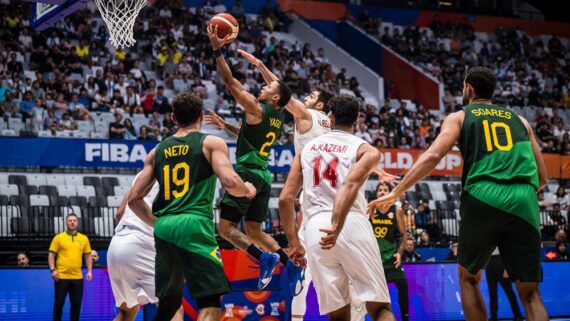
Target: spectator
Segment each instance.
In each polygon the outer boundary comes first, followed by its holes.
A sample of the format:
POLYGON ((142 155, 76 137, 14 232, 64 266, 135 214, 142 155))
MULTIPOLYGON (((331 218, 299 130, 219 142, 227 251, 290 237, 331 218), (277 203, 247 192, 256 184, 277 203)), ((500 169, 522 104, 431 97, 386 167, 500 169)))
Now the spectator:
POLYGON ((430 236, 428 232, 425 230, 423 230, 420 234, 418 245, 419 248, 431 248, 435 247, 435 243, 430 240, 430 236))
POLYGON ((122 124, 121 121, 123 117, 120 113, 115 113, 115 121, 109 124, 109 139, 124 139, 126 130, 125 125, 122 124))
POLYGON ((421 261, 421 255, 416 251, 415 250, 415 244, 414 239, 410 238, 408 239, 407 239, 405 244, 404 249, 402 256, 402 262, 417 262, 421 261))
POLYGON ((33 110, 35 106, 35 103, 33 99, 32 93, 29 91, 24 94, 24 96, 19 107, 19 112, 22 116, 22 120, 24 123, 29 119, 33 119, 33 110))
POLYGON ((11 91, 5 91, 4 101, 0 103, 0 109, 3 113, 3 114, 5 121, 8 121, 8 118, 13 117, 21 117, 21 116, 19 112, 19 107, 13 99, 13 95, 11 91))
POLYGON ((220 0, 216 0, 216 5, 215 3, 214 10, 213 8, 215 14, 223 13, 227 12, 227 9, 225 5, 221 3, 221 1, 220 0))
POLYGON ((404 218, 406 229, 410 235, 415 235, 416 228, 416 224, 414 211, 410 208, 410 204, 406 201, 404 200, 401 204, 402 210, 403 216, 404 214, 404 218))
POLYGON ((55 130, 56 132, 59 128, 59 120, 55 115, 54 111, 50 108, 47 113, 47 115, 43 121, 43 129, 46 130, 50 130, 55 136, 55 130))
POLYGON ((92 261, 92 265, 96 267, 99 266, 99 256, 97 251, 96 250, 92 250, 90 254, 92 261))
POLYGON ((567 250, 567 243, 565 242, 557 242, 556 245, 556 260, 562 260, 566 261, 570 260, 570 254, 567 250))
POLYGON ((153 112, 157 112, 163 114, 170 111, 170 109, 171 109, 169 104, 168 99, 164 94, 164 87, 162 86, 158 86, 156 96, 154 97, 153 108, 153 112))
POLYGON ((566 218, 562 215, 561 210, 560 212, 561 207, 559 203, 555 203, 554 202, 552 211, 550 215, 550 218, 554 224, 556 226, 559 228, 563 228, 566 224, 566 218))
POLYGON ((128 85, 127 89, 126 94, 123 99, 124 103, 124 108, 126 112, 131 114, 136 113, 142 113, 143 111, 141 105, 141 101, 140 96, 135 93, 133 87, 128 85))
POLYGON ((23 66, 21 62, 17 61, 17 57, 16 53, 12 53, 10 56, 10 60, 7 64, 7 71, 8 73, 13 75, 15 73, 21 74, 24 71, 23 66))
POLYGON ((101 88, 94 98, 95 100, 95 106, 93 109, 94 111, 103 112, 107 112, 111 111, 112 107, 108 102, 107 92, 107 88, 101 88))
POLYGON ((566 210, 569 208, 570 202, 570 196, 567 194, 564 186, 559 186, 555 194, 555 198, 554 201, 560 205, 561 209, 566 210))
POLYGON ((77 123, 75 121, 71 116, 70 113, 65 113, 63 116, 63 117, 59 123, 59 129, 62 130, 76 130, 78 127, 77 123))
POLYGON ((563 242, 567 241, 566 236, 566 231, 562 228, 561 228, 557 230, 554 236, 554 240, 557 242, 563 242))
POLYGON ((431 218, 430 214, 427 212, 425 207, 423 203, 419 203, 416 209, 415 218, 416 224, 421 228, 425 228, 430 224, 431 218))
POLYGON ((24 252, 18 252, 17 257, 17 261, 18 267, 29 267, 29 259, 26 253, 24 252))
POLYGON ((373 141, 371 136, 368 131, 367 127, 364 123, 360 123, 358 126, 358 128, 355 132, 354 135, 366 141, 371 144, 372 144, 373 141))
POLYGON ((143 125, 143 126, 140 127, 140 134, 137 140, 142 141, 151 141, 154 139, 148 135, 148 131, 147 127, 143 125))
POLYGON ((452 242, 451 246, 450 247, 450 251, 446 257, 446 261, 457 261, 458 247, 458 242, 452 242))
POLYGON ((78 219, 76 215, 72 213, 66 217, 66 231, 59 234, 54 237, 49 248, 48 261, 51 275, 54 280, 55 292, 53 319, 59 321, 62 317, 63 308, 66 298, 69 292, 71 306, 70 317, 70 321, 79 321, 83 291, 83 274, 81 270, 82 262, 82 258, 85 258, 87 269, 87 273, 86 277, 87 281, 92 281, 92 265, 91 250, 89 239, 84 235, 77 231, 78 219))
POLYGON ((128 118, 124 120, 124 125, 126 130, 125 133, 125 137, 123 137, 127 140, 137 140, 138 134, 136 128, 133 124, 131 119, 128 118))

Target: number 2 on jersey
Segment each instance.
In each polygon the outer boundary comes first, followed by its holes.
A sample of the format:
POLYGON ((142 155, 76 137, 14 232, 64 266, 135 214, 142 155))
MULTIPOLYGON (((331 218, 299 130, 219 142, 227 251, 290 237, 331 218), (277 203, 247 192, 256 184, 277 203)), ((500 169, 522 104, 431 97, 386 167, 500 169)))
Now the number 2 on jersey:
POLYGON ((513 146, 513 142, 510 127, 506 123, 500 122, 493 122, 489 127, 489 121, 484 119, 482 123, 483 125, 484 133, 486 144, 487 151, 490 152, 493 150, 493 145, 497 149, 501 151, 509 151, 513 146), (502 128, 505 133, 506 144, 502 145, 499 141, 498 137, 497 128, 502 128), (492 132, 492 137, 490 136, 492 132))
POLYGON ((266 138, 269 138, 270 140, 264 143, 262 146, 260 150, 260 155, 266 157, 269 155, 269 151, 265 149, 267 149, 270 148, 274 142, 276 138, 276 134, 273 132, 269 132, 268 134, 267 132, 266 138))
POLYGON ((170 165, 166 165, 163 167, 164 189, 164 199, 168 201, 171 199, 171 193, 174 198, 179 198, 183 196, 188 192, 189 188, 190 176, 190 166, 186 163, 182 162, 175 165, 172 169, 172 183, 178 187, 182 186, 182 190, 172 190, 171 185, 170 177, 171 177, 170 165), (179 171, 182 169, 183 174, 182 177, 179 177, 179 171))
POLYGON ((314 187, 320 186, 322 179, 330 181, 331 187, 337 189, 338 179, 337 169, 338 163, 338 158, 334 158, 328 163, 327 163, 325 168, 321 173, 321 163, 323 158, 319 156, 314 158, 311 162, 314 171, 313 175, 314 179, 314 187))

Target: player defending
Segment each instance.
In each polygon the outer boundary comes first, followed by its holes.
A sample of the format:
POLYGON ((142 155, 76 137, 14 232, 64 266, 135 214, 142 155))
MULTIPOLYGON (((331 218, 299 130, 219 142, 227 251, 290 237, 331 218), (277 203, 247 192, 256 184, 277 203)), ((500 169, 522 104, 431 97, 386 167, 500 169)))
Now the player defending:
POLYGON ((177 133, 161 142, 146 158, 143 170, 130 192, 128 206, 147 224, 154 227, 156 254, 156 294, 159 300, 159 306, 153 320, 170 320, 181 304, 184 280, 186 280, 191 298, 196 300, 200 311, 198 320, 220 320, 220 297, 231 289, 224 273, 215 236, 215 229, 213 221, 213 201, 217 175, 226 191, 238 197, 255 197, 255 188, 251 184, 243 182, 233 169, 228 157, 228 149, 224 141, 218 137, 208 136, 200 132, 203 106, 201 100, 189 93, 183 93, 176 96, 173 101, 173 120, 179 128, 177 133), (160 187, 151 211, 144 201, 144 197, 156 179, 160 187))
POLYGON ((257 188, 257 195, 252 199, 226 194, 220 204, 221 208, 219 230, 220 235, 237 247, 245 251, 260 262, 260 277, 258 285, 259 290, 264 289, 271 280, 273 271, 280 261, 284 266, 291 264, 287 255, 275 240, 270 236, 262 231, 262 224, 267 217, 272 178, 271 173, 267 170, 268 160, 271 148, 276 140, 281 134, 284 116, 282 109, 289 101, 291 97, 291 90, 283 81, 275 81, 268 85, 263 87, 257 99, 245 90, 239 81, 234 78, 221 50, 226 41, 217 37, 217 27, 208 26, 208 33, 214 52, 219 73, 227 88, 238 104, 245 109, 245 121, 239 132, 236 151, 237 171, 240 177, 252 183, 257 188), (245 228, 247 236, 236 227, 243 217, 245 218, 245 228), (254 244, 256 244, 273 253, 264 252, 254 244))
MULTIPOLYGON (((141 305, 158 303, 158 299, 155 294, 155 258, 156 254, 153 235, 153 228, 141 221, 127 205, 129 192, 124 197, 117 211, 117 226, 109 247, 107 257, 109 275, 116 304, 119 309, 118 316, 112 321, 131 321, 135 319, 141 305)), ((151 207, 159 189, 158 183, 155 182, 144 198, 146 205, 151 207)), ((181 306, 172 320, 183 320, 183 310, 181 306)), ((132 184, 138 179, 138 173, 132 184)))
POLYGON ((376 149, 362 140, 352 135, 354 125, 358 117, 358 102, 353 98, 341 96, 332 98, 329 102, 333 131, 309 142, 295 158, 279 202, 284 227, 290 246, 291 259, 295 261, 302 259, 305 251, 298 238, 294 220, 294 200, 302 186, 304 191, 302 209, 307 218, 305 239, 309 264, 314 267, 312 274, 319 301, 320 313, 328 315, 330 320, 350 320, 349 278, 351 280, 359 300, 366 303, 367 310, 373 320, 395 320, 391 311, 389 295, 381 264, 380 254, 369 222, 366 215, 366 202, 364 194, 364 183, 378 162, 381 155, 376 149))
MULTIPOLYGON (((402 209, 393 205, 383 212, 380 208, 376 208, 370 218, 375 236, 377 240, 380 251, 387 283, 394 282, 398 291, 398 301, 400 308, 402 321, 408 321, 409 309, 408 286, 406 276, 401 265, 401 256, 404 249, 405 242, 408 238, 408 234, 406 230, 402 209), (400 242, 396 246, 395 239, 397 229, 400 234, 400 242)), ((377 185, 376 192, 376 197, 379 198, 388 194, 392 189, 391 185, 385 182, 381 182, 377 185)))
POLYGON ((498 246, 507 272, 516 282, 516 286, 527 316, 527 320, 538 321, 549 320, 539 292, 538 282, 542 282, 542 272, 540 262, 540 250, 541 244, 537 192, 547 184, 547 174, 541 152, 529 123, 510 109, 492 104, 492 97, 497 80, 491 69, 481 67, 468 69, 463 88, 464 110, 449 115, 442 125, 440 134, 428 150, 421 156, 398 186, 389 194, 369 204, 369 209, 388 206, 396 201, 399 196, 431 172, 457 141, 464 160, 462 184, 463 188, 460 211, 459 253, 458 258, 462 305, 467 320, 487 320, 486 307, 479 288, 482 270, 489 260, 494 249, 498 246))

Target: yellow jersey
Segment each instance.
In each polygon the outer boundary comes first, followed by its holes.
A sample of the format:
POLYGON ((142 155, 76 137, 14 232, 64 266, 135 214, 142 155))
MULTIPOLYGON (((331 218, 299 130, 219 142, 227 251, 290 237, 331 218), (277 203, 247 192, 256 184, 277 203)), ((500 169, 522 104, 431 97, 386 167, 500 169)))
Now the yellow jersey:
POLYGON ((65 231, 55 236, 52 241, 49 250, 57 255, 56 260, 56 270, 58 273, 60 279, 82 279, 83 275, 81 269, 83 255, 91 253, 90 242, 86 236, 78 232, 71 234, 67 231, 65 231))

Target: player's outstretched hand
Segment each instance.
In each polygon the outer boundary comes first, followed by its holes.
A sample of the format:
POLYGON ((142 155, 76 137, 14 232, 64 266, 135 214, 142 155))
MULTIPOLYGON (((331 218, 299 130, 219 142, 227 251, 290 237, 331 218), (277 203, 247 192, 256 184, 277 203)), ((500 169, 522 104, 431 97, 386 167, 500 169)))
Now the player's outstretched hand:
POLYGON ((239 49, 238 48, 238 53, 242 55, 248 62, 258 67, 261 62, 261 60, 260 60, 251 54, 243 50, 239 49))
POLYGON ((208 113, 210 113, 206 115, 205 114, 203 119, 205 123, 214 125, 215 126, 220 129, 224 129, 226 127, 225 124, 224 120, 210 108, 208 108, 208 113))
POLYGON ((319 243, 321 245, 321 249, 325 250, 329 250, 333 248, 336 244, 336 242, 338 237, 338 233, 336 229, 330 228, 326 229, 320 229, 319 231, 324 233, 327 235, 324 235, 319 243))
POLYGON ((392 192, 388 194, 373 201, 368 204, 368 213, 369 215, 373 215, 374 211, 378 208, 383 212, 384 212, 397 200, 398 196, 392 192))
POLYGON ((207 28, 208 36, 214 50, 218 49, 222 47, 227 43, 230 42, 230 33, 223 38, 219 38, 218 33, 218 26, 209 25, 207 28))
POLYGON ((245 184, 248 190, 248 192, 246 196, 249 199, 251 199, 255 197, 257 192, 255 186, 249 182, 245 182, 245 184))
POLYGON ((393 186, 399 183, 401 178, 398 176, 390 174, 385 171, 382 168, 378 167, 373 170, 373 174, 374 173, 379 176, 379 181, 385 183, 389 184, 393 186))

